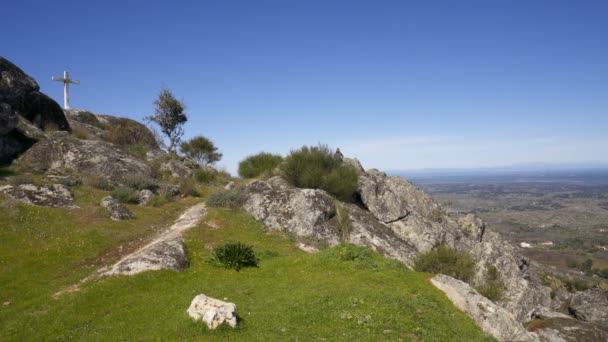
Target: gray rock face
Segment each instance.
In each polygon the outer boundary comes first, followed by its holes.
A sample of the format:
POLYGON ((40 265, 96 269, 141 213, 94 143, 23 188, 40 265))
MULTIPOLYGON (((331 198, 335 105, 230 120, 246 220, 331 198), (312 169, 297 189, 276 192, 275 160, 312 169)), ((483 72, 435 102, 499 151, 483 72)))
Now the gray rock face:
POLYGON ((18 118, 17 114, 13 111, 11 106, 6 103, 0 103, 0 135, 5 135, 12 131, 16 127, 18 122, 18 118))
POLYGON ((243 208, 271 230, 276 230, 290 232, 300 237, 311 238, 334 245, 339 243, 339 233, 335 225, 329 222, 335 215, 334 201, 324 190, 304 189, 296 189, 274 190, 268 183, 261 181, 253 181, 246 186, 249 196, 243 208))
POLYGON ((225 302, 220 300, 205 296, 204 294, 198 294, 192 301, 190 306, 187 311, 190 317, 196 320, 201 320, 206 323, 209 329, 215 329, 222 324, 226 323, 233 328, 237 325, 236 306, 234 303, 225 302))
POLYGON ((13 186, 9 185, 0 187, 0 191, 9 197, 24 203, 41 206, 45 206, 59 208, 76 208, 73 202, 74 201, 72 193, 65 185, 57 184, 38 186, 30 184, 21 184, 23 185, 13 186))
POLYGON ((108 210, 110 214, 110 218, 113 220, 122 220, 133 219, 134 215, 123 205, 116 199, 112 198, 111 196, 107 196, 101 200, 100 205, 108 210))
POLYGON ((138 204, 141 205, 147 205, 154 196, 154 193, 151 191, 147 189, 145 189, 139 191, 137 196, 138 198, 138 204))
POLYGON ((136 174, 144 176, 151 177, 152 169, 148 164, 116 148, 113 144, 102 141, 76 139, 63 132, 55 132, 46 139, 38 142, 18 159, 15 163, 39 172, 53 174, 64 174, 68 170, 74 170, 85 176, 89 175, 100 176, 111 182, 115 183, 127 176, 136 174))
POLYGON ((388 176, 382 172, 372 170, 367 173, 360 175, 358 185, 358 192, 363 203, 378 220, 388 223, 396 221, 406 217, 410 212, 414 211, 425 217, 431 217, 440 209, 438 204, 433 201, 432 198, 417 188, 411 183, 398 176, 388 176))
POLYGON ((273 189, 280 190, 289 189, 294 187, 290 184, 283 178, 279 176, 273 176, 267 180, 267 182, 273 189))
POLYGON ((160 165, 160 170, 168 172, 174 177, 183 177, 187 178, 192 176, 195 165, 186 161, 171 159, 169 160, 164 162, 160 165))
POLYGON ((525 330, 523 326, 517 320, 514 315, 494 303, 481 295, 468 284, 456 279, 443 275, 438 275, 430 279, 433 285, 445 293, 455 306, 469 315, 482 330, 496 338, 499 341, 535 341, 537 337, 525 330))
POLYGON ((356 170, 359 175, 361 175, 365 173, 365 171, 361 164, 359 160, 355 158, 348 158, 344 157, 342 158, 343 164, 345 164, 351 166, 356 170))
POLYGON ((589 289, 584 291, 575 293, 572 296, 568 307, 570 312, 578 319, 585 321, 603 323, 608 325, 608 302, 607 295, 602 289, 589 289))
POLYGON ((13 116, 18 115, 39 129, 50 128, 60 130, 69 131, 70 127, 59 105, 47 96, 39 92, 39 87, 35 80, 26 74, 19 68, 5 58, 0 57, 0 121, 6 121, 9 125, 0 130, 0 162, 9 162, 33 145, 32 138, 20 130, 19 126, 13 126, 14 121, 13 116), (7 129, 12 126, 12 129, 7 129))
POLYGON ((537 337, 539 341, 546 342, 579 342, 583 341, 588 342, 603 342, 608 341, 608 333, 604 330, 594 325, 573 319, 569 318, 556 317, 544 320, 531 330, 537 337))
POLYGON ((124 259, 114 266, 110 274, 115 274, 132 275, 146 271, 168 269, 176 271, 182 271, 189 266, 189 261, 187 253, 186 245, 181 237, 177 237, 170 239, 162 240, 148 246, 139 252, 124 259))

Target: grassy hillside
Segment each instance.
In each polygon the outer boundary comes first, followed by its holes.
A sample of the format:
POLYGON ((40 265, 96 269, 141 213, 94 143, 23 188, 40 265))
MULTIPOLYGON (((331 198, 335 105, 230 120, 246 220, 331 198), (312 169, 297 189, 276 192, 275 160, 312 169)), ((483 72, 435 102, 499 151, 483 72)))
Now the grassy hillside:
POLYGON ((141 237, 151 236, 155 230, 172 222, 183 209, 199 200, 189 199, 167 204, 159 208, 130 206, 138 219, 122 222, 111 221, 96 204, 106 193, 95 190, 76 190, 78 209, 70 210, 43 208, 19 204, 0 198, 0 341, 80 340, 93 341, 140 340, 254 340, 258 341, 281 340, 316 341, 320 340, 471 341, 490 340, 438 290, 429 285, 428 275, 410 271, 365 249, 342 246, 311 255, 297 249, 291 241, 283 237, 265 233, 263 227, 245 213, 215 209, 196 227, 187 233, 187 243, 191 257, 191 267, 182 274, 170 271, 150 272, 131 277, 125 276, 95 280, 83 285, 80 291, 67 293, 54 300, 53 294, 89 275, 96 269, 117 259, 119 250, 126 251, 142 243, 141 237), (199 293, 234 302, 241 320, 238 329, 221 328, 210 332, 202 324, 191 321, 186 312, 192 298, 199 293), (259 268, 244 269, 239 272, 211 266, 207 262, 212 248, 227 241, 240 241, 252 245, 261 260, 259 268))

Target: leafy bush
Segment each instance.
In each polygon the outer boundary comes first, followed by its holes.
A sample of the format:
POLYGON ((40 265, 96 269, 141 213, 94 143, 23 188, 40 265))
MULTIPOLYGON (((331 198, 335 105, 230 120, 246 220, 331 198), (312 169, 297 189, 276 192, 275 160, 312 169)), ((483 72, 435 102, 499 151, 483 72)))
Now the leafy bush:
POLYGON ((205 184, 211 183, 216 180, 218 174, 216 171, 204 168, 199 168, 201 169, 195 169, 193 172, 193 177, 196 181, 200 183, 205 184))
POLYGON ((119 201, 119 202, 124 203, 131 203, 133 204, 138 203, 138 196, 136 191, 128 187, 123 186, 119 186, 119 187, 114 188, 111 193, 111 196, 119 201))
POLYGON ((414 261, 414 268, 416 271, 434 273, 447 275, 461 280, 466 282, 470 280, 474 273, 474 267, 475 263, 469 254, 452 249, 444 245, 442 245, 424 254, 419 255, 414 261))
POLYGON ((192 178, 181 178, 179 181, 179 189, 182 194, 186 196, 196 197, 200 197, 200 194, 197 188, 196 184, 192 178))
POLYGON ((147 205, 155 207, 158 207, 163 205, 167 203, 172 201, 172 198, 168 196, 165 194, 160 194, 151 198, 147 205))
POLYGON ((237 271, 244 267, 258 267, 258 261, 253 250, 252 246, 237 242, 234 243, 228 243, 214 249, 212 257, 210 261, 212 264, 221 265, 228 269, 234 269, 237 271))
POLYGON ((239 163, 238 172, 239 176, 243 178, 255 178, 260 176, 264 174, 268 174, 272 172, 282 161, 283 157, 279 155, 263 152, 253 155, 247 157, 239 163))
POLYGON ((337 198, 343 201, 353 201, 355 192, 357 185, 358 175, 355 169, 351 166, 343 164, 341 158, 336 156, 326 145, 321 145, 314 147, 309 147, 305 146, 298 150, 293 151, 285 158, 285 162, 279 165, 284 178, 293 185, 300 188, 323 189, 337 198))
POLYGON ((505 286, 498 271, 496 267, 492 265, 488 265, 488 270, 486 276, 485 283, 481 285, 476 290, 485 297, 493 301, 499 300, 502 298, 505 286))
POLYGON ((120 146, 125 146, 130 147, 139 145, 151 148, 158 148, 158 146, 154 134, 151 132, 141 124, 135 121, 129 119, 121 118, 117 123, 109 127, 106 137, 106 140, 120 146))
POLYGON ((329 249, 325 252, 327 256, 334 257, 342 261, 371 261, 373 258, 373 254, 371 250, 367 247, 359 246, 351 244, 341 244, 329 249))
POLYGON ((34 181, 32 176, 30 175, 17 175, 9 178, 9 183, 14 186, 17 186, 25 184, 33 184, 34 181))
POLYGON ((209 207, 214 207, 234 209, 240 208, 245 202, 247 198, 246 195, 244 186, 238 186, 232 189, 210 194, 206 202, 209 207))
POLYGON ((204 167, 212 164, 218 161, 222 158, 222 154, 217 152, 218 149, 215 146, 209 139, 203 136, 197 136, 184 143, 180 144, 180 151, 189 158, 198 164, 204 167))
POLYGON ((84 184, 90 187, 106 191, 110 191, 113 189, 113 185, 106 178, 96 175, 91 175, 84 178, 84 184))
POLYGON ((154 191, 159 187, 155 180, 149 177, 139 174, 132 174, 124 177, 121 181, 123 185, 132 189, 138 190, 142 190, 146 189, 154 191))

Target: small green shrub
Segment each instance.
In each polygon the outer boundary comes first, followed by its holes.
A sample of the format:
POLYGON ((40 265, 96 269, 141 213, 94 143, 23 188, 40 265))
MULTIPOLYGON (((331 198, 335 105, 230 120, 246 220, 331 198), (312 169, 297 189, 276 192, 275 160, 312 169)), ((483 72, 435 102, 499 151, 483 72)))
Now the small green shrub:
POLYGON ((147 154, 149 147, 147 147, 141 144, 136 144, 126 148, 127 153, 128 153, 137 158, 142 160, 146 160, 147 154))
POLYGON ((199 168, 201 169, 195 169, 193 172, 193 177, 196 181, 200 183, 205 184, 211 183, 215 181, 218 175, 216 171, 204 168, 199 168))
POLYGON ((117 123, 110 126, 106 135, 106 140, 120 146, 127 146, 129 147, 139 145, 151 148, 158 148, 158 146, 154 134, 143 125, 135 121, 121 117, 117 123))
POLYGON ((133 204, 138 203, 138 196, 136 191, 131 188, 124 186, 119 186, 115 188, 111 191, 111 196, 119 201, 119 202, 124 203, 131 203, 133 204))
POLYGON ((206 202, 209 207, 214 207, 234 209, 240 208, 245 202, 247 198, 246 195, 244 186, 238 186, 232 189, 210 194, 206 202))
POLYGON ((14 186, 17 186, 25 184, 33 184, 34 181, 32 176, 30 175, 17 175, 9 178, 9 183, 14 186))
POLYGON ((488 270, 486 276, 485 283, 477 287, 477 291, 485 297, 495 302, 501 299, 503 295, 505 286, 498 271, 496 267, 492 265, 487 265, 488 270))
POLYGON ((342 261, 372 261, 373 257, 373 253, 370 249, 366 247, 343 243, 331 248, 327 249, 325 252, 326 256, 332 257, 338 259, 342 261))
POLYGON ((357 187, 358 174, 352 166, 343 164, 342 159, 334 154, 330 148, 325 145, 321 145, 314 147, 309 147, 305 146, 298 150, 293 151, 285 158, 285 162, 279 165, 283 176, 288 182, 297 187, 302 188, 322 189, 339 199, 343 201, 353 201, 355 192, 357 187))
POLYGON ((336 217, 342 241, 345 242, 349 241, 350 237, 350 233, 352 229, 352 222, 350 218, 348 210, 343 207, 339 201, 335 201, 336 217))
POLYGON ((172 198, 168 196, 165 194, 160 194, 156 196, 152 197, 148 203, 149 206, 158 207, 162 206, 163 205, 172 201, 172 198))
POLYGON ((195 181, 191 178, 181 178, 179 181, 179 189, 182 195, 193 197, 200 197, 200 194, 197 188, 195 181))
POLYGON ((452 249, 444 245, 442 245, 424 254, 419 255, 414 261, 414 267, 415 271, 432 273, 443 274, 459 279, 466 282, 470 280, 474 273, 474 267, 475 263, 469 254, 452 249))
POLYGON ((94 188, 101 190, 107 191, 111 191, 113 188, 113 186, 110 181, 109 182, 106 178, 96 175, 92 175, 85 177, 83 183, 88 186, 94 188))
POLYGON ((139 174, 132 174, 124 177, 121 181, 123 185, 132 189, 138 190, 142 190, 146 189, 148 190, 155 191, 159 187, 155 180, 149 177, 139 174))
POLYGON ((253 155, 247 157, 239 163, 238 172, 239 176, 243 178, 254 178, 259 177, 264 174, 269 174, 283 161, 283 157, 279 155, 264 152, 260 152, 260 153, 253 155))
POLYGON ((237 271, 244 267, 258 267, 258 261, 253 250, 252 246, 238 242, 233 243, 227 243, 222 246, 215 248, 209 263, 217 265, 222 265, 228 269, 234 269, 237 271))

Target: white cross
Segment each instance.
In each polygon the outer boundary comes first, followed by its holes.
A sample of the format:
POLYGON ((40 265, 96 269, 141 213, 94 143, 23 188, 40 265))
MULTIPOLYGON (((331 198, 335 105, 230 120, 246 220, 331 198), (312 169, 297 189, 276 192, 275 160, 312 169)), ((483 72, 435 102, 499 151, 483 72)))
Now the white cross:
POLYGON ((71 83, 76 84, 80 84, 80 80, 74 80, 70 79, 67 71, 64 71, 64 75, 63 78, 53 76, 52 79, 54 81, 59 81, 64 83, 64 109, 70 109, 69 106, 69 84, 71 83))

